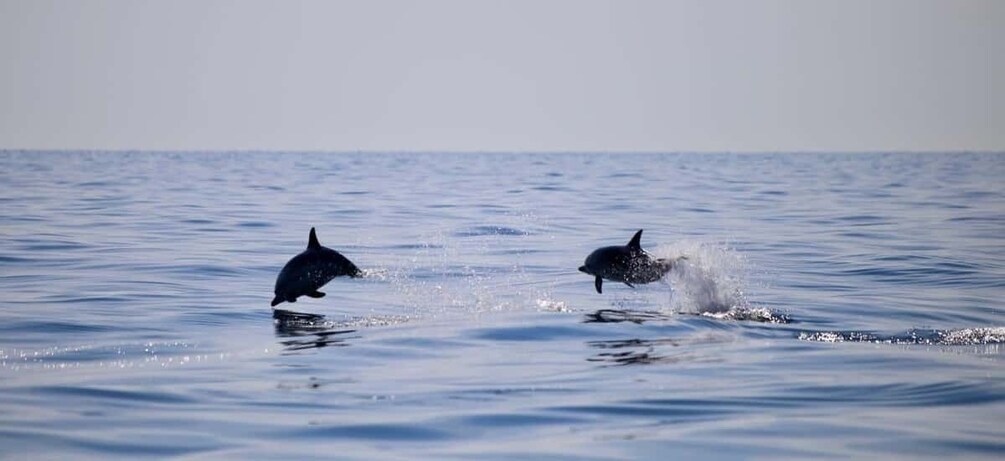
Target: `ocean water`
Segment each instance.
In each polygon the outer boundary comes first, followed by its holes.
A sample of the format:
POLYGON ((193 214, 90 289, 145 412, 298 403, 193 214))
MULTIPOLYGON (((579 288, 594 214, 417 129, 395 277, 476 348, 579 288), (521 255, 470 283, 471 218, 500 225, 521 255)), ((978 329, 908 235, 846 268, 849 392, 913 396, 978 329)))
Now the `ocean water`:
POLYGON ((766 154, 762 155, 173 153, 0 152, 0 459, 611 459, 1000 458, 1005 451, 1005 156, 986 154, 766 154), (322 244, 340 251, 366 272, 365 278, 332 280, 325 297, 269 308, 275 277, 288 259, 303 250, 313 225, 322 244), (662 281, 633 288, 610 281, 598 295, 590 277, 575 270, 595 247, 625 243, 640 228, 643 247, 654 256, 688 258, 662 281))

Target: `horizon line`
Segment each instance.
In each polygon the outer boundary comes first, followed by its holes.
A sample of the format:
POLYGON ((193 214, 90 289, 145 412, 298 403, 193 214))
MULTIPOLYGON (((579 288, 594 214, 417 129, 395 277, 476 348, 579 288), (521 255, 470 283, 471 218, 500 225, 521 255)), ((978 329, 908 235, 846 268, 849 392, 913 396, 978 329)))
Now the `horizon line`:
POLYGON ((626 155, 706 154, 711 155, 737 154, 744 155, 787 154, 839 154, 844 155, 867 154, 1005 154, 1005 149, 997 150, 990 149, 904 150, 888 149, 866 150, 826 150, 822 149, 802 150, 439 150, 419 149, 415 150, 389 149, 385 150, 369 149, 222 149, 158 149, 140 148, 136 149, 50 148, 0 148, 0 153, 16 152, 31 153, 83 153, 116 154, 165 154, 170 153, 217 154, 221 153, 254 154, 274 153, 287 154, 333 154, 337 155, 358 154, 384 155, 397 154, 417 154, 421 155, 438 154, 531 155, 549 154, 572 155, 576 154, 597 155, 609 154, 626 155))

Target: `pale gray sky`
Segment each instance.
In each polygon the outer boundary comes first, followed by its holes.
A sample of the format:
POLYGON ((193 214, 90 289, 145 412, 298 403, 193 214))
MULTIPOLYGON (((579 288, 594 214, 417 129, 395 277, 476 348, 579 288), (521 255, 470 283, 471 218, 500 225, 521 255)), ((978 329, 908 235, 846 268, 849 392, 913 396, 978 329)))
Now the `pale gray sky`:
POLYGON ((582 151, 1005 150, 1005 1, 926 0, 753 1, 203 1, 0 1, 0 148, 339 150, 582 151))

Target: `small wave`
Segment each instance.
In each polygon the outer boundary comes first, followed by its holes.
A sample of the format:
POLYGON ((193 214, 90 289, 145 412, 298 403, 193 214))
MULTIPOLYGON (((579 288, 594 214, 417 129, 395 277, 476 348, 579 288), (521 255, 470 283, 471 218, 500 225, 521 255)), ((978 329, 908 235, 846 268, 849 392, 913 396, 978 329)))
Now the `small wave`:
POLYGON ((27 244, 21 247, 20 249, 25 252, 30 253, 38 251, 64 251, 84 249, 88 248, 88 245, 75 242, 43 242, 27 244))
POLYGON ((503 226, 476 226, 461 230, 455 233, 455 236, 460 237, 471 237, 496 235, 501 236, 520 236, 529 235, 529 232, 515 228, 503 226))
POLYGON ((191 219, 183 219, 178 222, 186 224, 213 224, 217 221, 207 219, 199 218, 193 218, 191 219))
POLYGON ((882 335, 869 332, 854 331, 844 332, 800 332, 798 338, 805 341, 826 342, 834 343, 839 342, 856 342, 879 343, 906 345, 944 345, 949 346, 1001 344, 1005 343, 1005 327, 978 327, 972 328, 941 330, 912 330, 906 333, 898 335, 882 335))
POLYGON ((13 256, 0 255, 0 263, 10 263, 14 264, 19 263, 24 263, 31 262, 31 259, 13 256))
POLYGON ((274 224, 269 222, 263 221, 245 221, 238 224, 239 227, 250 228, 261 228, 274 227, 274 224))

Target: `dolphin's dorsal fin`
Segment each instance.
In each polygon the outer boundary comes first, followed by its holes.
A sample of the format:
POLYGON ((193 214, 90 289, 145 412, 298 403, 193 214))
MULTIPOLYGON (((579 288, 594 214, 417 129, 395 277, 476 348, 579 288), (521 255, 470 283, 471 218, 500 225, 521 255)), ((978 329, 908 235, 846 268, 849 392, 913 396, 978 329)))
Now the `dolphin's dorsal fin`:
POLYGON ((310 231, 309 238, 308 249, 313 249, 321 247, 316 235, 315 228, 312 227, 310 231))
POLYGON ((641 228, 632 238, 628 244, 628 248, 632 250, 641 250, 640 239, 641 239, 641 235, 643 231, 641 228))

